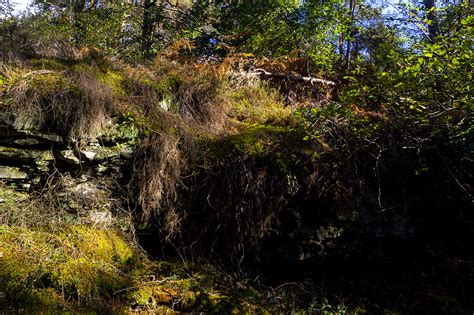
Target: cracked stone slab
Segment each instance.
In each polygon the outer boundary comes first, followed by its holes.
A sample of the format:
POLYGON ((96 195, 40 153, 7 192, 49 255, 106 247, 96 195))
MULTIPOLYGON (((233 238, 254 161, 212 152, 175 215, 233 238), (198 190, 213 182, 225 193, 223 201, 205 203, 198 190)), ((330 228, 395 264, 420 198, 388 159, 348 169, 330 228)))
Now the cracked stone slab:
POLYGON ((0 179, 4 179, 15 180, 24 179, 28 178, 28 174, 17 167, 3 166, 0 165, 0 179))
POLYGON ((10 147, 0 146, 0 159, 4 160, 17 161, 27 163, 34 163, 38 164, 43 165, 48 162, 54 160, 54 157, 51 151, 47 150, 41 150, 26 148, 14 148, 10 147))

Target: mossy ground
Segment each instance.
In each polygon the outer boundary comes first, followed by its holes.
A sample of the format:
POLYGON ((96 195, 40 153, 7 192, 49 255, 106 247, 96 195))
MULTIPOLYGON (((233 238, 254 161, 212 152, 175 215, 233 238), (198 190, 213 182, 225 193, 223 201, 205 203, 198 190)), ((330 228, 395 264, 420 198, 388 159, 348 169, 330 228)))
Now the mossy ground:
POLYGON ((195 311, 233 313, 267 313, 273 308, 261 293, 231 276, 207 264, 190 264, 180 261, 153 261, 147 258, 127 238, 115 231, 70 225, 59 228, 25 228, 6 226, 0 226, 0 267, 1 290, 5 295, 2 307, 7 311, 47 312, 72 311, 100 313, 104 312, 125 313, 132 311, 171 313, 178 311, 191 312, 195 311))
POLYGON ((0 310, 10 312, 22 310, 31 313, 79 312, 96 313, 124 313, 139 311, 164 313, 204 311, 209 312, 265 312, 272 307, 262 298, 262 294, 248 285, 240 284, 239 277, 232 276, 206 263, 198 264, 173 260, 152 260, 138 247, 132 237, 120 231, 119 227, 106 229, 82 224, 49 224, 51 213, 46 216, 40 208, 38 216, 28 215, 28 211, 34 213, 36 206, 40 206, 39 201, 24 193, 15 191, 12 187, 2 186, 0 190, 0 208, 3 222, 11 222, 15 225, 0 225, 0 291, 4 295, 0 300, 0 310), (43 225, 38 222, 29 222, 33 219, 43 221, 43 225))

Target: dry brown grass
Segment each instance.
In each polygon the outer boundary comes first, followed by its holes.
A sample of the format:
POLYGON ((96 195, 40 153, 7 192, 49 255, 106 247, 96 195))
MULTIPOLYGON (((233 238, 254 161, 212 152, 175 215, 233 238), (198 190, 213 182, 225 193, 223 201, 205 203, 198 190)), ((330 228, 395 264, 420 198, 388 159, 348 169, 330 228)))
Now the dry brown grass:
POLYGON ((58 107, 58 112, 62 118, 60 122, 67 122, 64 127, 70 126, 70 138, 83 139, 89 137, 93 137, 102 129, 106 127, 107 123, 114 111, 115 102, 111 89, 107 86, 98 82, 92 75, 85 73, 79 73, 73 76, 72 81, 79 89, 80 98, 68 104, 67 103, 62 107, 58 107))
POLYGON ((31 226, 37 224, 42 224, 53 221, 56 215, 53 211, 49 211, 39 199, 33 198, 26 193, 17 191, 0 182, 0 225, 31 226))
POLYGON ((225 112, 223 114, 222 101, 218 95, 219 84, 221 83, 219 79, 213 76, 204 76, 194 77, 185 81, 177 88, 176 99, 179 106, 179 113, 184 119, 191 120, 195 120, 202 124, 209 124, 216 128, 221 125, 225 112))
POLYGON ((172 64, 162 61, 155 65, 158 69, 160 84, 162 90, 170 95, 171 99, 174 104, 176 113, 189 124, 205 128, 210 132, 219 132, 224 129, 227 116, 227 108, 223 92, 226 87, 226 81, 224 77, 220 75, 216 67, 207 64, 203 65, 197 64, 172 64))
POLYGON ((141 209, 141 219, 145 222, 152 218, 159 219, 163 230, 167 235, 171 235, 178 231, 181 218, 177 208, 178 200, 178 186, 180 183, 180 176, 185 165, 185 161, 183 155, 178 146, 178 139, 166 134, 158 133, 144 139, 136 152, 134 162, 133 160, 134 169, 129 188, 130 194, 138 203, 141 209))
POLYGON ((123 68, 124 76, 123 85, 128 103, 134 105, 130 110, 145 118, 152 129, 167 133, 168 129, 179 128, 193 129, 201 133, 216 134, 224 130, 226 124, 228 103, 225 99, 225 79, 219 75, 215 69, 208 69, 204 66, 193 64, 178 64, 162 58, 157 60, 155 64, 148 68, 143 66, 135 67, 128 66, 123 68))
POLYGON ((135 67, 125 66, 123 70, 125 75, 123 82, 123 86, 127 97, 130 103, 133 104, 143 111, 145 115, 155 106, 157 105, 162 98, 162 92, 156 87, 156 83, 158 80, 156 73, 142 66, 135 67))
POLYGON ((50 129, 65 136, 71 141, 80 144, 96 136, 102 129, 106 127, 115 109, 116 100, 110 87, 98 81, 92 74, 84 72, 63 72, 44 70, 31 71, 22 69, 22 72, 10 77, 11 83, 6 93, 6 98, 9 104, 9 110, 16 115, 15 127, 29 129, 50 129))

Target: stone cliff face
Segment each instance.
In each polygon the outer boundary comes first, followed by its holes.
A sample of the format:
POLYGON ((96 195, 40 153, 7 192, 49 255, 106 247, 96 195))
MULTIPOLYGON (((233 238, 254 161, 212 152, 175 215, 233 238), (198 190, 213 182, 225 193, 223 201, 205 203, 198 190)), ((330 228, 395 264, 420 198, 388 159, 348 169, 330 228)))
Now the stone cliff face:
MULTIPOLYGON (((398 256, 400 245, 418 238, 435 226, 440 218, 454 227, 457 221, 442 209, 451 201, 440 197, 438 202, 426 202, 426 191, 414 188, 428 183, 429 179, 421 179, 413 183, 399 164, 381 173, 382 181, 378 183, 371 172, 355 172, 336 156, 329 154, 315 160, 309 152, 317 152, 318 148, 306 148, 297 141, 293 132, 264 128, 220 140, 212 144, 201 144, 204 156, 212 162, 207 167, 195 168, 192 164, 181 174, 182 180, 163 187, 170 189, 177 187, 176 198, 161 208, 146 224, 157 228, 148 244, 149 249, 166 244, 166 238, 183 247, 191 255, 215 256, 236 262, 292 264, 296 263, 313 264, 348 258, 384 260, 388 252, 398 256), (167 220, 175 220, 174 234, 165 235, 167 220), (380 190, 384 207, 380 203, 380 190), (428 211, 434 216, 425 216, 428 211)), ((132 125, 121 126, 110 121, 107 128, 96 137, 78 144, 61 135, 22 121, 11 113, 3 113, 0 117, 0 180, 17 190, 30 193, 47 191, 54 195, 56 205, 80 220, 106 226, 113 224, 115 209, 126 207, 140 214, 141 204, 130 188, 131 178, 139 176, 164 176, 168 171, 162 168, 156 173, 134 173, 137 160, 144 161, 154 154, 164 159, 172 159, 171 155, 161 154, 160 141, 153 144, 156 148, 142 156, 136 149, 139 142, 137 130, 132 125)), ((425 189, 441 189, 434 184, 425 189)), ((158 160, 158 166, 169 167, 165 164, 158 160)), ((138 214, 133 220, 141 222, 138 214)), ((145 183, 153 179, 144 178, 145 183)))
MULTIPOLYGON (((265 157, 246 157, 243 161, 232 150, 228 153, 234 156, 235 161, 229 160, 232 165, 222 165, 218 163, 207 173, 199 173, 189 184, 192 189, 188 191, 181 191, 179 205, 189 210, 180 213, 182 220, 180 237, 195 239, 197 235, 204 235, 200 240, 203 251, 214 250, 212 243, 222 250, 231 252, 237 245, 262 250, 270 257, 291 261, 320 260, 343 251, 363 248, 362 240, 392 237, 408 238, 412 233, 411 226, 406 216, 392 216, 387 220, 374 210, 376 206, 369 196, 362 196, 367 190, 350 187, 352 182, 330 182, 327 178, 332 171, 332 162, 321 162, 318 179, 310 179, 315 176, 313 161, 300 166, 297 173, 294 169, 281 171, 281 153, 275 152, 265 157), (334 198, 335 192, 347 194, 346 200, 342 203, 334 198), (208 224, 222 225, 222 230, 215 231, 208 224), (229 183, 224 180, 230 176, 236 177, 229 183), (251 191, 245 192, 244 186, 253 187, 251 191), (331 190, 330 186, 335 191, 322 193, 321 190, 331 190), (209 204, 218 205, 219 210, 212 208, 209 204), (227 243, 218 243, 225 238, 227 243), (239 230, 241 235, 234 234, 239 230)), ((0 122, 0 179, 18 190, 33 192, 55 187, 54 194, 63 208, 70 212, 87 212, 86 216, 94 223, 109 224, 111 220, 111 208, 118 205, 117 200, 132 197, 131 204, 136 204, 135 196, 127 196, 123 189, 130 179, 130 162, 138 136, 133 127, 127 126, 128 132, 118 132, 119 127, 110 122, 110 129, 80 145, 60 135, 20 121, 11 113, 3 113, 0 122)), ((294 152, 284 152, 290 154, 300 154, 297 147, 294 152)), ((309 157, 300 156, 301 161, 309 157)))

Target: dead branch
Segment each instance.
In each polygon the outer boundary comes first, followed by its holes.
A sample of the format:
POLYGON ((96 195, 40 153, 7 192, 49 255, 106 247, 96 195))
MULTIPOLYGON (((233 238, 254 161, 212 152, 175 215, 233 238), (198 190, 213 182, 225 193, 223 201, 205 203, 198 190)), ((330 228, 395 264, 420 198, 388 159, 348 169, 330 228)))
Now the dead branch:
POLYGON ((334 86, 337 84, 332 81, 316 78, 308 76, 307 77, 303 76, 299 76, 282 73, 272 73, 265 70, 264 69, 256 68, 257 69, 253 69, 253 73, 248 73, 252 75, 252 74, 262 76, 272 77, 283 78, 288 80, 299 81, 307 82, 313 85, 315 83, 326 85, 334 86))
POLYGON ((131 290, 138 289, 145 286, 152 285, 160 286, 167 282, 171 280, 175 280, 176 278, 175 276, 171 276, 171 277, 164 278, 163 280, 155 280, 142 283, 136 286, 128 287, 117 291, 112 294, 115 295, 122 292, 131 290))
POLYGON ((37 71, 32 71, 27 73, 24 75, 23 76, 24 78, 36 75, 41 75, 54 73, 54 71, 48 70, 35 70, 37 71))

